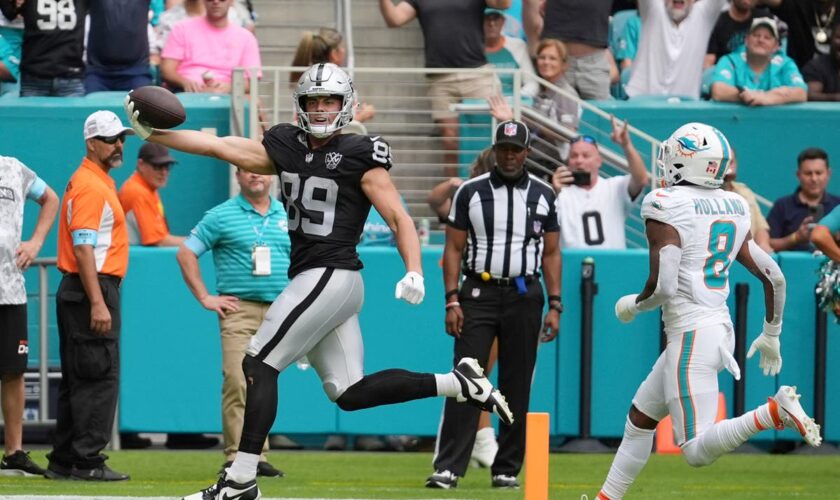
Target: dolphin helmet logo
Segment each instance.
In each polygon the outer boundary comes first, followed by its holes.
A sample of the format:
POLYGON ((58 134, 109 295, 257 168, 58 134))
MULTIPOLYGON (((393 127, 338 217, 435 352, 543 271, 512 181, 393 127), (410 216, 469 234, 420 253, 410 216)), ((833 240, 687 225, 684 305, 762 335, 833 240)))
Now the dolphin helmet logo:
POLYGON ((692 134, 684 135, 676 139, 678 154, 682 155, 682 156, 691 158, 698 153, 710 150, 711 146, 702 138, 692 134), (702 140, 702 146, 700 143, 702 140))

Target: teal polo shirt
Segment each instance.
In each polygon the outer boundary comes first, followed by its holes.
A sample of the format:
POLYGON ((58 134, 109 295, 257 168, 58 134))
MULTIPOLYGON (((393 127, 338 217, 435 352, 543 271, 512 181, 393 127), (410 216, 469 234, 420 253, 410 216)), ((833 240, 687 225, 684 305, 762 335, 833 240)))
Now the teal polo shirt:
POLYGON ((287 231, 287 215, 282 205, 273 198, 267 213, 263 217, 241 194, 207 211, 183 244, 198 257, 208 250, 212 251, 216 272, 216 287, 219 294, 232 295, 245 300, 272 302, 287 285, 291 246, 287 231), (252 271, 252 248, 259 244, 266 244, 271 250, 271 276, 253 276, 252 271))
POLYGON ((725 56, 716 64, 712 78, 712 84, 720 82, 744 89, 766 91, 785 86, 802 88, 807 90, 807 85, 794 61, 786 55, 778 53, 772 58, 770 63, 761 74, 756 75, 747 64, 745 51, 736 51, 725 56))

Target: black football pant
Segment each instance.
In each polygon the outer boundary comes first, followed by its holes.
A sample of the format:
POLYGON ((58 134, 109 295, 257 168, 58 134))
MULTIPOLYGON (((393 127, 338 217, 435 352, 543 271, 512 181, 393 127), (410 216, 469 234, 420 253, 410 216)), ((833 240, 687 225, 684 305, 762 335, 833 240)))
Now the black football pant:
POLYGON ((57 422, 53 451, 48 455, 49 461, 63 467, 76 467, 80 469, 96 468, 104 462, 104 455, 100 454, 110 440, 114 420, 119 387, 119 334, 121 322, 120 313, 120 278, 100 274, 99 282, 105 302, 111 315, 112 326, 107 335, 101 336, 90 331, 90 303, 78 275, 68 274, 63 277, 56 295, 57 317, 62 378, 59 387, 57 407, 57 422))
MULTIPOLYGON (((464 323, 460 338, 455 340, 454 364, 464 357, 475 357, 484 368, 494 339, 498 336, 498 387, 506 399, 514 416, 514 422, 510 427, 501 423, 498 442, 499 449, 491 470, 493 475, 501 474, 517 476, 522 466, 525 449, 525 419, 528 409, 531 385, 541 329, 544 301, 542 285, 538 279, 528 283, 524 294, 519 293, 516 286, 503 286, 481 282, 469 277, 460 288, 459 299, 464 315, 464 323)), ((447 398, 434 461, 435 470, 448 470, 461 478, 465 475, 474 443, 481 410, 469 404, 459 403, 453 398, 447 398)))

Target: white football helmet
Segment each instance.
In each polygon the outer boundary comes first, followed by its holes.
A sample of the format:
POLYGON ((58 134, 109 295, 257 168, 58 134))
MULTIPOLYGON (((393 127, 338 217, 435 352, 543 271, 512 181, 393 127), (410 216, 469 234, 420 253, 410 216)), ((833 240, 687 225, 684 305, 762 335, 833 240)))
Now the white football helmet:
POLYGON ((293 102, 298 126, 316 137, 324 138, 347 125, 352 121, 354 115, 356 98, 352 80, 348 74, 336 65, 331 63, 317 63, 305 71, 301 76, 293 95, 293 102), (341 97, 342 105, 336 117, 331 123, 323 124, 316 124, 305 110, 305 102, 307 97, 314 96, 331 96, 341 97))
POLYGON ((723 179, 732 157, 732 150, 726 137, 717 129, 702 123, 688 123, 677 129, 660 147, 657 163, 658 170, 657 177, 663 180, 666 186, 671 186, 684 181, 700 187, 711 188, 720 188, 723 184, 723 179))

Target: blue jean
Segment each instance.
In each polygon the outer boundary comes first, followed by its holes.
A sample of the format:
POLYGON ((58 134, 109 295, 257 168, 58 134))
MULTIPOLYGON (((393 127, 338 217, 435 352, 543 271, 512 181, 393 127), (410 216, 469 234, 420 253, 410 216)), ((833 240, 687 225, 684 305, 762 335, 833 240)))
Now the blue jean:
POLYGON ((149 66, 145 65, 132 71, 128 71, 121 74, 109 73, 88 68, 84 80, 84 85, 86 93, 105 91, 127 91, 152 84, 152 80, 149 66))
POLYGON ((82 97, 85 95, 84 86, 82 78, 40 78, 31 76, 26 74, 22 74, 20 80, 20 97, 82 97))

